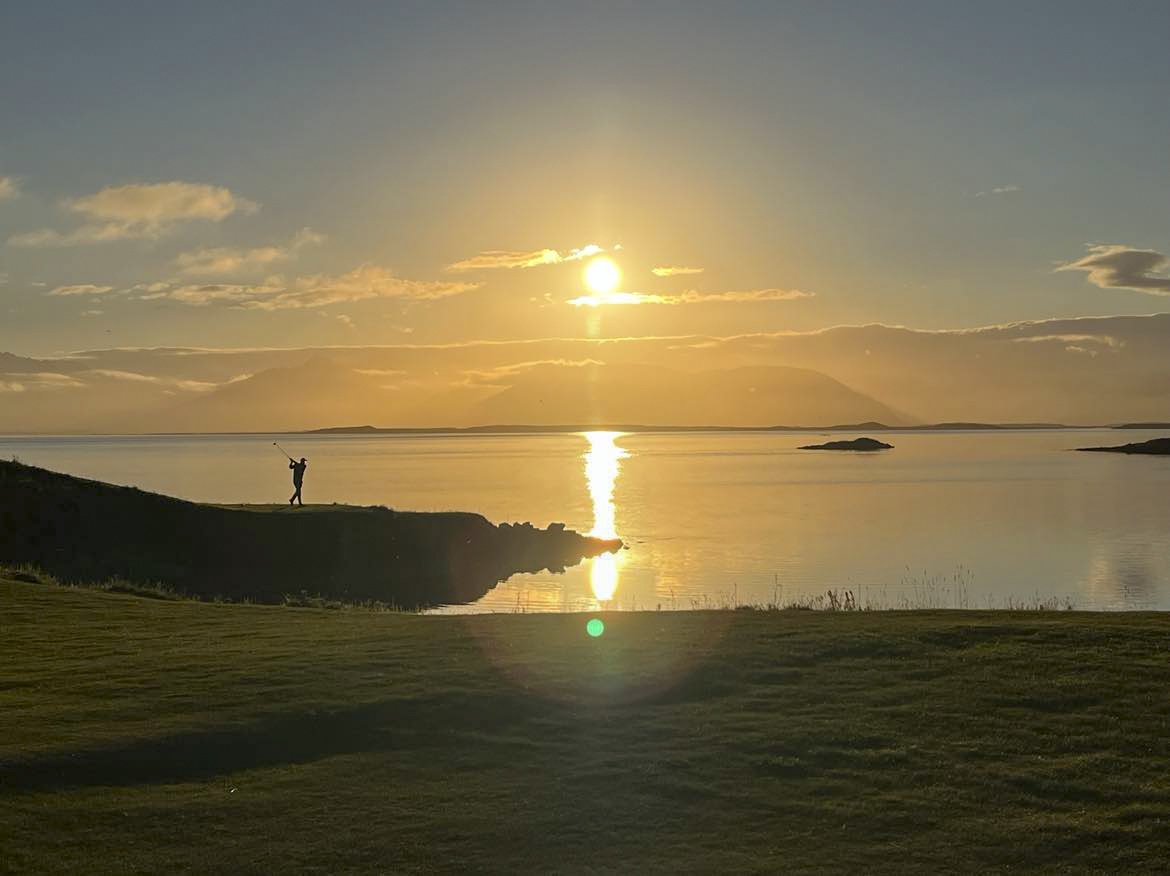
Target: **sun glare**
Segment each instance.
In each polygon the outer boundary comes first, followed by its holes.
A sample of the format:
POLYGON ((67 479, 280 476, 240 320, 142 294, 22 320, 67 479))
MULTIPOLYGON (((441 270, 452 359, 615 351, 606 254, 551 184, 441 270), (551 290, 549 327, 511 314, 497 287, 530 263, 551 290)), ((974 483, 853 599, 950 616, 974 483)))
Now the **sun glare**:
POLYGON ((606 256, 592 259, 585 268, 584 277, 586 285, 593 294, 601 296, 612 294, 617 288, 621 279, 621 271, 617 264, 606 256))
MULTIPOLYGON (((615 440, 622 433, 597 431, 584 434, 590 445, 585 458, 585 472, 588 487, 593 506, 594 525, 589 535, 601 538, 617 538, 614 497, 615 483, 620 470, 620 462, 629 454, 617 445, 615 440)), ((594 596, 600 603, 612 600, 617 590, 621 560, 620 554, 606 553, 593 558, 590 578, 594 596)))

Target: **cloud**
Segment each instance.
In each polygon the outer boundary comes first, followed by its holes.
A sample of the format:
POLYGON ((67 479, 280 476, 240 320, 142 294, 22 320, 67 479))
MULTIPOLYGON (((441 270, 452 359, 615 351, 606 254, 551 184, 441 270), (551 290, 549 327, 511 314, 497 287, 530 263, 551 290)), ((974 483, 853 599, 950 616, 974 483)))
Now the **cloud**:
POLYGON ((552 249, 543 249, 529 252, 496 250, 482 252, 470 258, 446 266, 444 270, 448 272, 462 272, 497 269, 529 268, 580 260, 604 252, 603 248, 595 244, 588 244, 583 247, 562 253, 552 249))
POLYGON ((9 237, 10 245, 23 247, 68 246, 100 243, 128 239, 159 238, 181 222, 198 221, 219 222, 236 212, 251 213, 258 209, 258 204, 239 197, 223 187, 177 181, 158 183, 140 183, 107 187, 91 195, 64 201, 63 207, 86 220, 82 226, 63 232, 48 228, 9 237))
POLYGON ((366 368, 353 368, 356 373, 366 376, 381 377, 395 377, 404 375, 408 373, 407 371, 400 369, 366 368))
POLYGON ((659 304, 678 303, 676 296, 669 296, 649 294, 616 292, 602 295, 595 295, 589 294, 569 299, 567 303, 579 307, 583 306, 596 307, 603 305, 648 304, 659 304))
POLYGON ((40 390, 72 389, 85 387, 83 382, 69 375, 51 372, 32 372, 34 373, 0 374, 0 392, 17 393, 40 390))
POLYGON ((19 183, 17 179, 9 176, 0 176, 0 201, 9 200, 19 197, 20 193, 19 183))
POLYGON ((1086 271, 1088 281, 1102 288, 1124 288, 1155 295, 1170 295, 1170 276, 1156 274, 1165 269, 1170 262, 1170 258, 1158 251, 1137 249, 1121 244, 1089 244, 1089 254, 1078 260, 1058 267, 1058 271, 1075 270, 1086 271))
POLYGON ((272 311, 277 310, 317 308, 339 303, 384 298, 413 301, 441 299, 476 289, 481 284, 475 283, 409 280, 396 277, 387 269, 372 265, 363 265, 347 273, 336 276, 318 275, 296 278, 289 283, 277 278, 270 278, 259 284, 211 284, 172 286, 138 295, 143 300, 171 300, 194 306, 204 306, 220 303, 244 309, 272 311))
POLYGON ((302 247, 322 243, 324 236, 308 228, 299 231, 289 244, 281 246, 273 245, 244 250, 233 248, 208 248, 182 253, 176 257, 175 264, 182 274, 190 276, 218 276, 246 273, 266 269, 274 263, 292 258, 302 247))
POLYGON ((667 277, 681 275, 688 275, 699 274, 703 272, 705 268, 699 267, 673 266, 660 266, 651 269, 651 273, 660 277, 667 277))
POLYGON ((74 285, 57 286, 44 294, 50 296, 58 297, 81 296, 89 296, 102 295, 112 291, 114 287, 108 286, 102 286, 91 284, 78 284, 74 285))
POLYGON ((159 281, 151 283, 140 283, 132 286, 124 291, 136 297, 147 297, 141 294, 135 295, 135 293, 156 293, 165 291, 171 288, 172 283, 159 281))
POLYGON ((502 365, 486 371, 470 371, 466 373, 490 376, 496 378, 503 376, 511 376, 539 368, 554 367, 580 367, 601 366, 605 364, 602 360, 594 358, 577 359, 557 358, 523 361, 502 365))
POLYGON ((795 300, 815 297, 815 293, 794 289, 770 288, 749 290, 731 291, 715 293, 701 293, 693 290, 682 293, 680 303, 733 302, 749 302, 795 300))
POLYGON ((763 288, 751 290, 742 290, 708 293, 691 290, 675 295, 646 294, 636 293, 614 293, 606 295, 586 295, 571 299, 567 302, 576 306, 596 307, 605 304, 639 304, 672 305, 715 303, 753 303, 804 299, 814 297, 815 293, 795 289, 763 288))
POLYGON ((1011 342, 1022 343, 1033 343, 1054 342, 1070 344, 1082 344, 1087 343, 1098 344, 1114 348, 1124 347, 1124 341, 1108 335, 1074 334, 1044 334, 1013 338, 1011 342))
POLYGON ((140 373, 113 369, 93 369, 84 373, 115 380, 138 382, 157 383, 162 381, 159 377, 140 373))
POLYGON ((1022 189, 1019 185, 1009 184, 1010 185, 999 186, 986 191, 976 192, 975 197, 984 197, 988 195, 998 195, 1022 191, 1022 189))
POLYGON ((605 366, 603 360, 592 358, 577 359, 557 358, 548 358, 510 363, 489 368, 472 368, 464 370, 461 377, 454 381, 460 385, 472 387, 505 387, 518 376, 541 370, 605 366))
POLYGON ((166 387, 195 392, 205 392, 236 381, 237 379, 229 380, 222 384, 210 381, 179 379, 117 369, 90 369, 79 373, 83 376, 122 382, 148 384, 160 387, 166 387))

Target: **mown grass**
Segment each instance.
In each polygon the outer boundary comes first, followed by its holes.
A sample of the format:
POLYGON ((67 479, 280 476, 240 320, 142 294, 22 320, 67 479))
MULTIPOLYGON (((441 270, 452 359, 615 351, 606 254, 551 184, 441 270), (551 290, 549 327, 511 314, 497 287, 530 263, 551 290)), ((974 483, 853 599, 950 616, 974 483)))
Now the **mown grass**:
POLYGON ((1170 619, 1163 615, 975 612, 686 612, 606 614, 603 637, 585 636, 586 615, 433 616, 172 601, 0 579, 0 871, 146 872, 675 871, 854 871, 1165 871, 1170 863, 1170 698, 1166 692, 1170 619))

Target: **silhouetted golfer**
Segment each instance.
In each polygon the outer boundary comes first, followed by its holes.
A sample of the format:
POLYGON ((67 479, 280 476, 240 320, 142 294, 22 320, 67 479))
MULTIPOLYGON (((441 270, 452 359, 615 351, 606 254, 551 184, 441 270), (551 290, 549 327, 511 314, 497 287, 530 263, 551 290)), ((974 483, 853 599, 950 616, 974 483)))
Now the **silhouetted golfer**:
POLYGON ((301 498, 301 493, 305 471, 307 467, 307 463, 306 459, 302 457, 298 463, 290 458, 289 463, 289 468, 293 471, 292 478, 295 490, 289 501, 290 506, 296 503, 303 506, 303 502, 301 498))

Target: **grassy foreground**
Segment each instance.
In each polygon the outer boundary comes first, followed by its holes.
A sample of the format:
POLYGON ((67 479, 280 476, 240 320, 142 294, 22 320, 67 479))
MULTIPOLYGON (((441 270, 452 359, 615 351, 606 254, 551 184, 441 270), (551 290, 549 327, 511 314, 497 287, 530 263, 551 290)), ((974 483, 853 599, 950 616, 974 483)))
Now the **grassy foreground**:
POLYGON ((0 579, 0 871, 146 872, 659 871, 1165 871, 1170 860, 1170 696, 1166 688, 1170 617, 1129 614, 709 612, 609 614, 601 638, 585 636, 585 615, 442 617, 167 601, 0 579))

